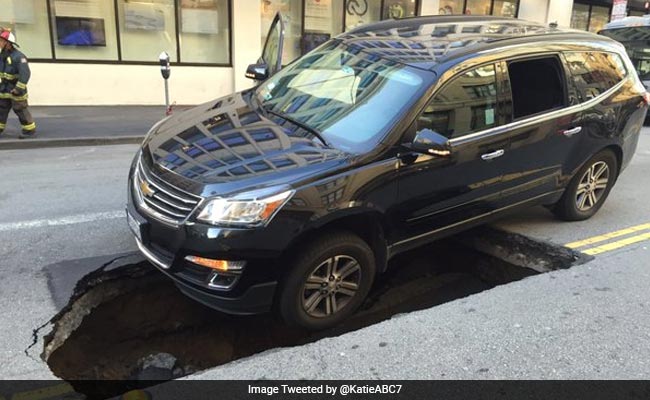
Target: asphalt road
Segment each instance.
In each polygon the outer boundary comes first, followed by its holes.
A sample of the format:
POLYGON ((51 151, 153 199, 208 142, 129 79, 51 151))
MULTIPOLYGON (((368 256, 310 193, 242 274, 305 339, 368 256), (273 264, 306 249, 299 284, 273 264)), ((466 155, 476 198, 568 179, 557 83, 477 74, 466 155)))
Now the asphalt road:
MULTIPOLYGON (((582 266, 532 277, 427 310, 409 314, 339 337, 322 340, 305 346, 269 352, 214 369, 198 378, 411 378, 647 378, 650 374, 650 321, 648 317, 650 276, 649 241, 643 241, 596 255, 596 260, 582 266)), ((58 310, 50 291, 47 272, 53 264, 73 265, 68 261, 84 259, 83 268, 89 269, 135 248, 123 216, 128 166, 137 146, 108 146, 10 151, 0 151, 0 169, 4 174, 0 188, 0 323, 0 379, 40 379, 53 378, 46 364, 37 357, 43 347, 40 341, 29 351, 24 351, 34 342, 34 330, 48 321, 58 310)), ((650 166, 650 130, 645 130, 634 162, 622 176, 604 208, 592 220, 573 224, 558 222, 543 208, 523 212, 498 223, 504 228, 562 244, 650 222, 650 187, 645 183, 650 166)), ((580 249, 597 247, 594 243, 580 249)))
MULTIPOLYGON (((125 183, 129 165, 137 146, 106 146, 89 148, 62 148, 0 152, 0 169, 3 174, 0 195, 0 312, 3 317, 0 326, 0 376, 4 379, 42 379, 52 377, 46 364, 38 358, 43 345, 38 343, 28 357, 24 352, 32 343, 33 330, 45 323, 57 312, 50 293, 44 267, 61 261, 103 256, 110 257, 118 253, 135 250, 135 246, 124 222, 125 183)), ((102 265, 99 259, 96 266, 102 265)))

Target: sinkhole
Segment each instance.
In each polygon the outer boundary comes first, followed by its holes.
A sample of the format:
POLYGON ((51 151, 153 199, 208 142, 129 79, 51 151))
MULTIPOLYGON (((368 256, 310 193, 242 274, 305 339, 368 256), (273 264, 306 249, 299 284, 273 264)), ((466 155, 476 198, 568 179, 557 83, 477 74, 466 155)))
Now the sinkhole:
POLYGON ((235 316, 224 314, 206 307, 182 295, 170 280, 145 261, 128 265, 106 272, 102 270, 89 274, 79 281, 69 302, 51 321, 52 331, 45 337, 42 357, 56 376, 71 382, 75 390, 92 398, 103 398, 117 395, 133 388, 184 376, 271 349, 300 345, 365 327, 401 314, 432 307, 537 274, 559 269, 565 269, 588 261, 586 256, 563 247, 487 227, 481 227, 398 256, 390 261, 388 271, 378 278, 367 300, 358 312, 342 325, 330 330, 315 333, 286 327, 271 315, 235 316), (114 383, 84 382, 84 380, 125 380, 123 387, 114 383))

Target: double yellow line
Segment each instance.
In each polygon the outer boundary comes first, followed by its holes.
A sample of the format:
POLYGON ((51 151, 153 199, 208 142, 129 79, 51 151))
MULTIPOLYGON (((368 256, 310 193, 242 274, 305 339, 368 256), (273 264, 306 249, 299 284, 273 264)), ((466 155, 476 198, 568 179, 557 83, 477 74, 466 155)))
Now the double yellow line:
MULTIPOLYGON (((59 399, 64 398, 67 396, 72 396, 75 392, 71 385, 64 383, 59 383, 55 381, 52 381, 52 385, 42 387, 27 391, 12 394, 11 397, 7 397, 6 400, 36 400, 59 399)), ((5 400, 5 398, 0 394, 0 400, 5 400)))
POLYGON ((581 252, 590 255, 595 255, 618 249, 650 239, 650 223, 647 223, 635 226, 578 241, 566 244, 565 246, 572 249, 580 249, 581 252), (611 239, 618 238, 628 236, 626 238, 610 242, 611 239), (590 247, 590 246, 598 243, 598 245, 590 247), (602 244, 604 241, 609 243, 602 244))

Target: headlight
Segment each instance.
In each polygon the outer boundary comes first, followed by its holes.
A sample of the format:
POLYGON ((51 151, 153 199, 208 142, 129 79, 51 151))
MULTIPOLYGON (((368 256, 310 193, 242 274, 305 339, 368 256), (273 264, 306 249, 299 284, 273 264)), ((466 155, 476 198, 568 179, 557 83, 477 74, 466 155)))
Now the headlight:
POLYGON ((280 193, 276 190, 269 190, 267 189, 239 194, 231 198, 218 198, 211 200, 204 206, 197 219, 215 225, 223 225, 249 227, 265 226, 288 200, 296 193, 292 190, 286 190, 280 193))

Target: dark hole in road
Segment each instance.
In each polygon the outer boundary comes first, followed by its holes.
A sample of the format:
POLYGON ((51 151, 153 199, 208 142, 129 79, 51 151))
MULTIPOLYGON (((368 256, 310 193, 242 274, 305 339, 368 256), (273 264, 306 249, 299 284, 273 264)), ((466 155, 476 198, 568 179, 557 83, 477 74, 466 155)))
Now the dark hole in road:
POLYGON ((116 387, 114 382, 103 387, 96 382, 85 384, 76 380, 96 379, 123 380, 170 379, 226 363, 270 349, 298 345, 368 326, 400 314, 431 307, 547 271, 567 268, 585 261, 580 254, 565 248, 488 228, 480 228, 401 255, 391 260, 388 272, 378 279, 371 294, 360 311, 342 326, 325 332, 313 333, 288 328, 269 315, 247 316, 230 316, 207 308, 183 296, 169 280, 145 262, 87 276, 78 284, 70 303, 53 319, 54 329, 46 338, 43 357, 56 375, 73 383, 78 391, 97 398, 116 395, 133 386, 116 387))

